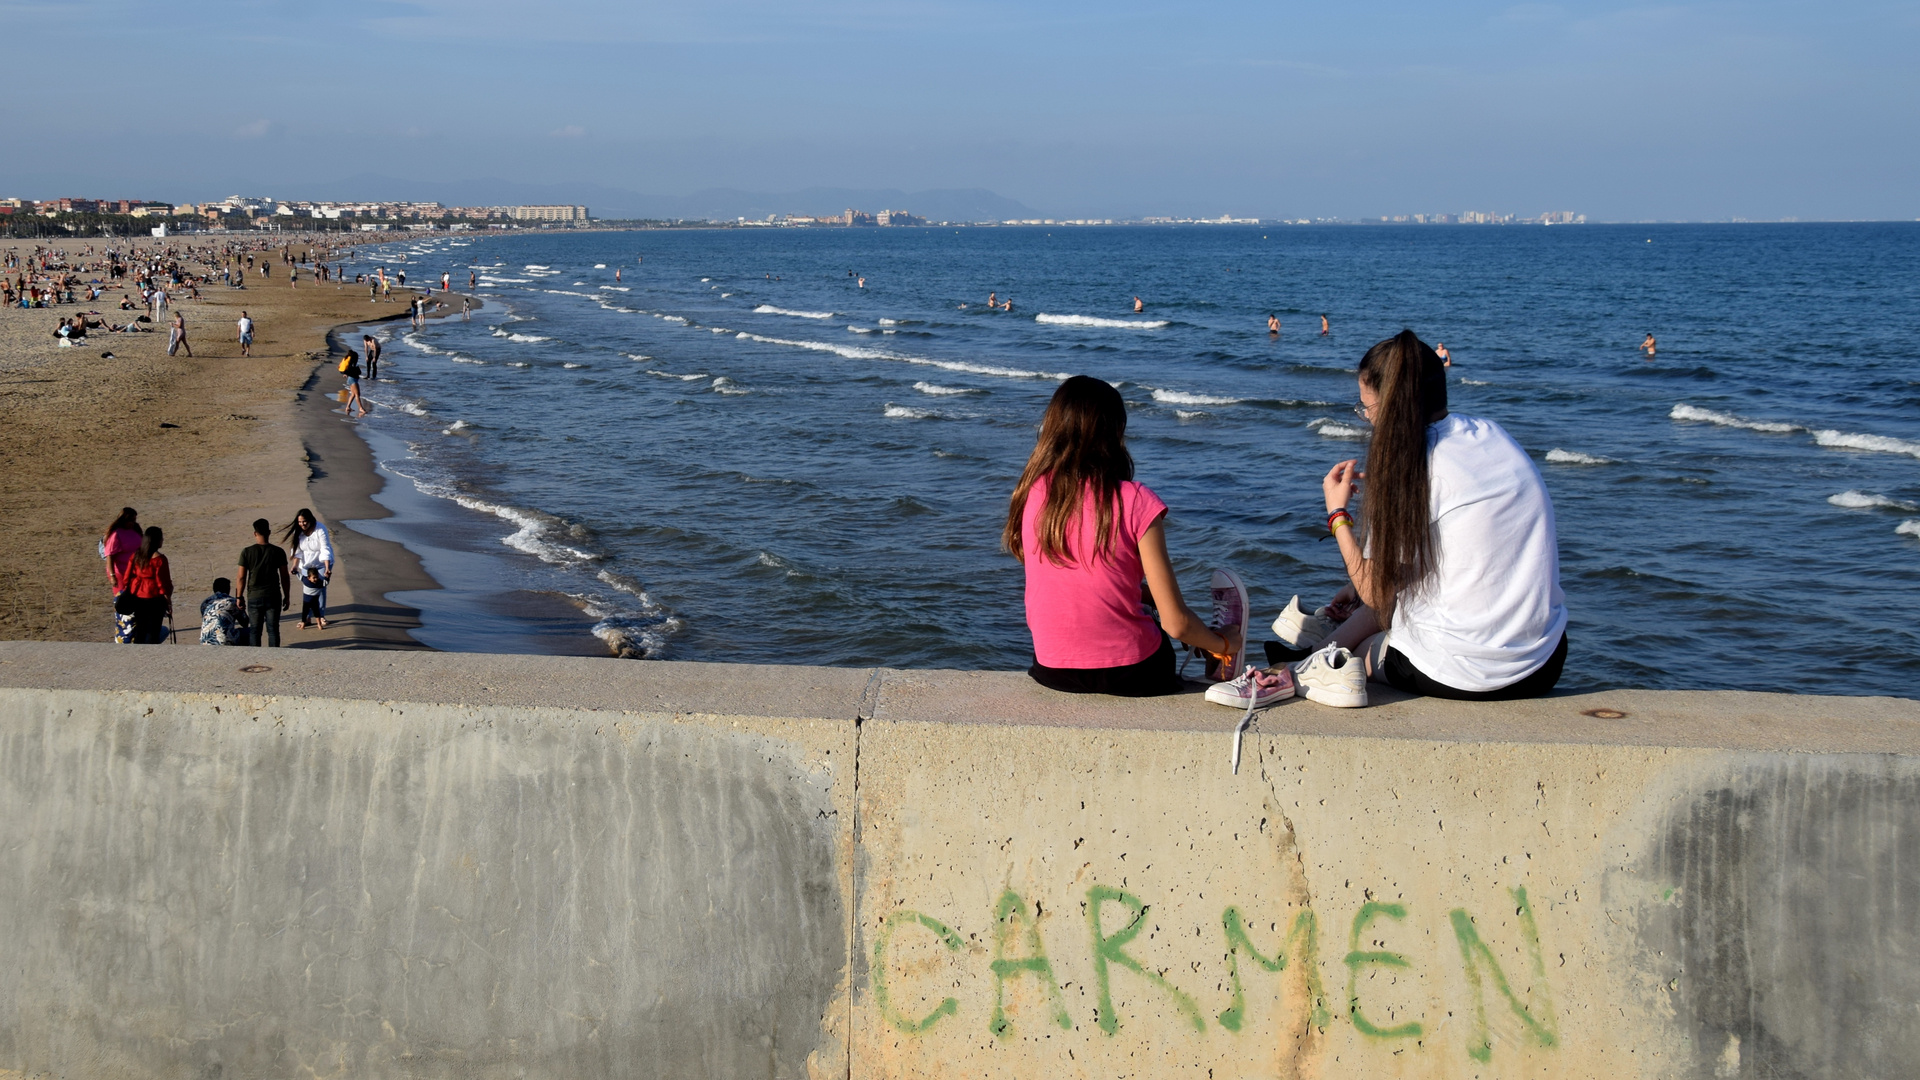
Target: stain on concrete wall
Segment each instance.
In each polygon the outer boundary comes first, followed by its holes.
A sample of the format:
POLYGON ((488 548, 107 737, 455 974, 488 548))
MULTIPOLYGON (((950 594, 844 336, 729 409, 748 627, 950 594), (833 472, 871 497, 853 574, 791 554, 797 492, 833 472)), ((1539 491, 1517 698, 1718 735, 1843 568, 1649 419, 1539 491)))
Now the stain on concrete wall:
POLYGON ((0 1065, 61 1063, 71 1074, 97 1077, 546 1076, 804 1077, 844 974, 846 925, 832 768, 836 735, 828 726, 790 739, 688 723, 506 710, 357 706, 350 716, 316 707, 181 705, 176 697, 13 694, 0 717, 0 907, 10 918, 0 942, 0 1065))
POLYGON ((1609 885, 1638 920, 1639 963, 1652 977, 1640 983, 1650 1008, 1671 1011, 1689 1040, 1693 1076, 1770 1078, 1912 1077, 1920 1065, 1920 771, 1912 759, 1877 756, 1754 755, 1730 770, 1705 776, 1661 818, 1646 855, 1609 885))

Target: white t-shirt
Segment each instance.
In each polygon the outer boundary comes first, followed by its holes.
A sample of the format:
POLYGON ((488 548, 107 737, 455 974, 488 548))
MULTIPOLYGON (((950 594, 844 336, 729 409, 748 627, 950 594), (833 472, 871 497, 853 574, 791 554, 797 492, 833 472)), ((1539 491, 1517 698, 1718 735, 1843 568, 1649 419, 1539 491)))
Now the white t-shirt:
POLYGON ((300 536, 296 544, 296 564, 302 572, 310 568, 322 568, 335 562, 334 554, 330 541, 330 535, 325 525, 316 522, 312 532, 300 536))
POLYGON ((1524 450, 1497 424, 1481 418, 1452 414, 1428 427, 1430 497, 1437 565, 1429 578, 1402 594, 1395 607, 1389 642, 1420 671, 1439 682, 1463 691, 1489 691, 1508 686, 1539 669, 1553 655, 1569 621, 1560 585, 1554 512, 1540 474, 1524 450))

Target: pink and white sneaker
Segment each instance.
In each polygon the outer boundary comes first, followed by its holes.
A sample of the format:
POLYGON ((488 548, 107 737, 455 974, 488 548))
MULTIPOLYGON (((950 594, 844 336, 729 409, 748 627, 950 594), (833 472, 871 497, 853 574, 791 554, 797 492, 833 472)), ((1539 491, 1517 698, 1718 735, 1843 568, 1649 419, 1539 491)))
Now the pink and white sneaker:
POLYGON ((1208 702, 1239 708, 1259 708, 1294 697, 1297 691, 1296 683, 1290 670, 1283 666, 1266 669, 1248 666, 1236 679, 1215 684, 1207 689, 1205 696, 1208 702))
POLYGON ((1213 617, 1209 626, 1224 637, 1229 629, 1237 629, 1241 646, 1239 654, 1230 658, 1230 663, 1224 665, 1210 657, 1205 670, 1208 681, 1225 682, 1235 680, 1247 669, 1245 644, 1249 617, 1249 598, 1244 584, 1234 571, 1224 568, 1214 568, 1211 577, 1211 591, 1213 603, 1213 617))

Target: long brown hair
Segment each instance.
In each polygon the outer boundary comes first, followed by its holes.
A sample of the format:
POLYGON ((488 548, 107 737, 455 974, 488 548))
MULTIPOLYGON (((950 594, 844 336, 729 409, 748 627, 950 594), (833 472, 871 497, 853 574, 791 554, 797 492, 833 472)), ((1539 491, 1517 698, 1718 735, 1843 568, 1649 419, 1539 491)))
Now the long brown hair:
POLYGON ((1096 529, 1093 556, 1105 555, 1111 547, 1115 513, 1122 483, 1133 478, 1135 465, 1125 445, 1126 406, 1117 389, 1098 379, 1076 375, 1062 383, 1049 402, 1034 449, 1012 495, 1001 543, 1016 559, 1024 561, 1022 525, 1029 492, 1036 481, 1047 477, 1047 499, 1036 528, 1041 555, 1058 566, 1071 565, 1076 559, 1070 548, 1069 532, 1079 521, 1083 497, 1090 491, 1094 500, 1096 529))
POLYGON ((1380 613, 1385 619, 1399 593, 1422 582, 1436 566, 1432 534, 1427 426, 1447 412, 1445 367, 1435 352, 1409 329, 1370 348, 1358 366, 1358 380, 1377 395, 1367 461, 1362 517, 1375 595, 1389 609, 1380 613))
POLYGON ((124 507, 120 513, 107 528, 103 536, 109 537, 115 532, 123 528, 138 528, 137 511, 131 507, 124 507))
POLYGON ((144 568, 161 549, 164 537, 161 528, 157 526, 151 526, 145 530, 141 544, 133 556, 133 564, 144 568))

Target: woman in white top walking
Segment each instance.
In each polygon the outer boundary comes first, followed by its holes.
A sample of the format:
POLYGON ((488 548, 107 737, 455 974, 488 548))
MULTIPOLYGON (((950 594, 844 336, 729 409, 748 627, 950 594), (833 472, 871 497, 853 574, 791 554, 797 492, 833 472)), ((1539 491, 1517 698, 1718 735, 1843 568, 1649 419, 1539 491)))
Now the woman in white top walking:
POLYGON ((1559 582, 1555 514, 1540 475, 1527 453, 1491 420, 1448 412, 1444 361, 1410 330, 1371 347, 1359 365, 1360 416, 1374 426, 1364 473, 1354 459, 1335 464, 1322 482, 1329 520, 1351 582, 1328 606, 1309 616, 1295 600, 1275 625, 1287 645, 1317 650, 1295 668, 1304 695, 1334 705, 1365 705, 1368 678, 1414 693, 1465 700, 1499 700, 1545 696, 1558 681, 1566 656, 1568 615, 1559 582), (1364 481, 1365 497, 1358 522, 1346 507, 1364 481))
MULTIPOLYGON (((318 629, 327 629, 325 614, 326 587, 333 573, 335 558, 327 528, 318 522, 312 510, 303 507, 283 532, 282 538, 292 551, 293 577, 304 579, 310 569, 319 569, 321 585, 317 595, 318 629)), ((302 629, 309 628, 303 612, 303 620, 297 625, 302 629)))

